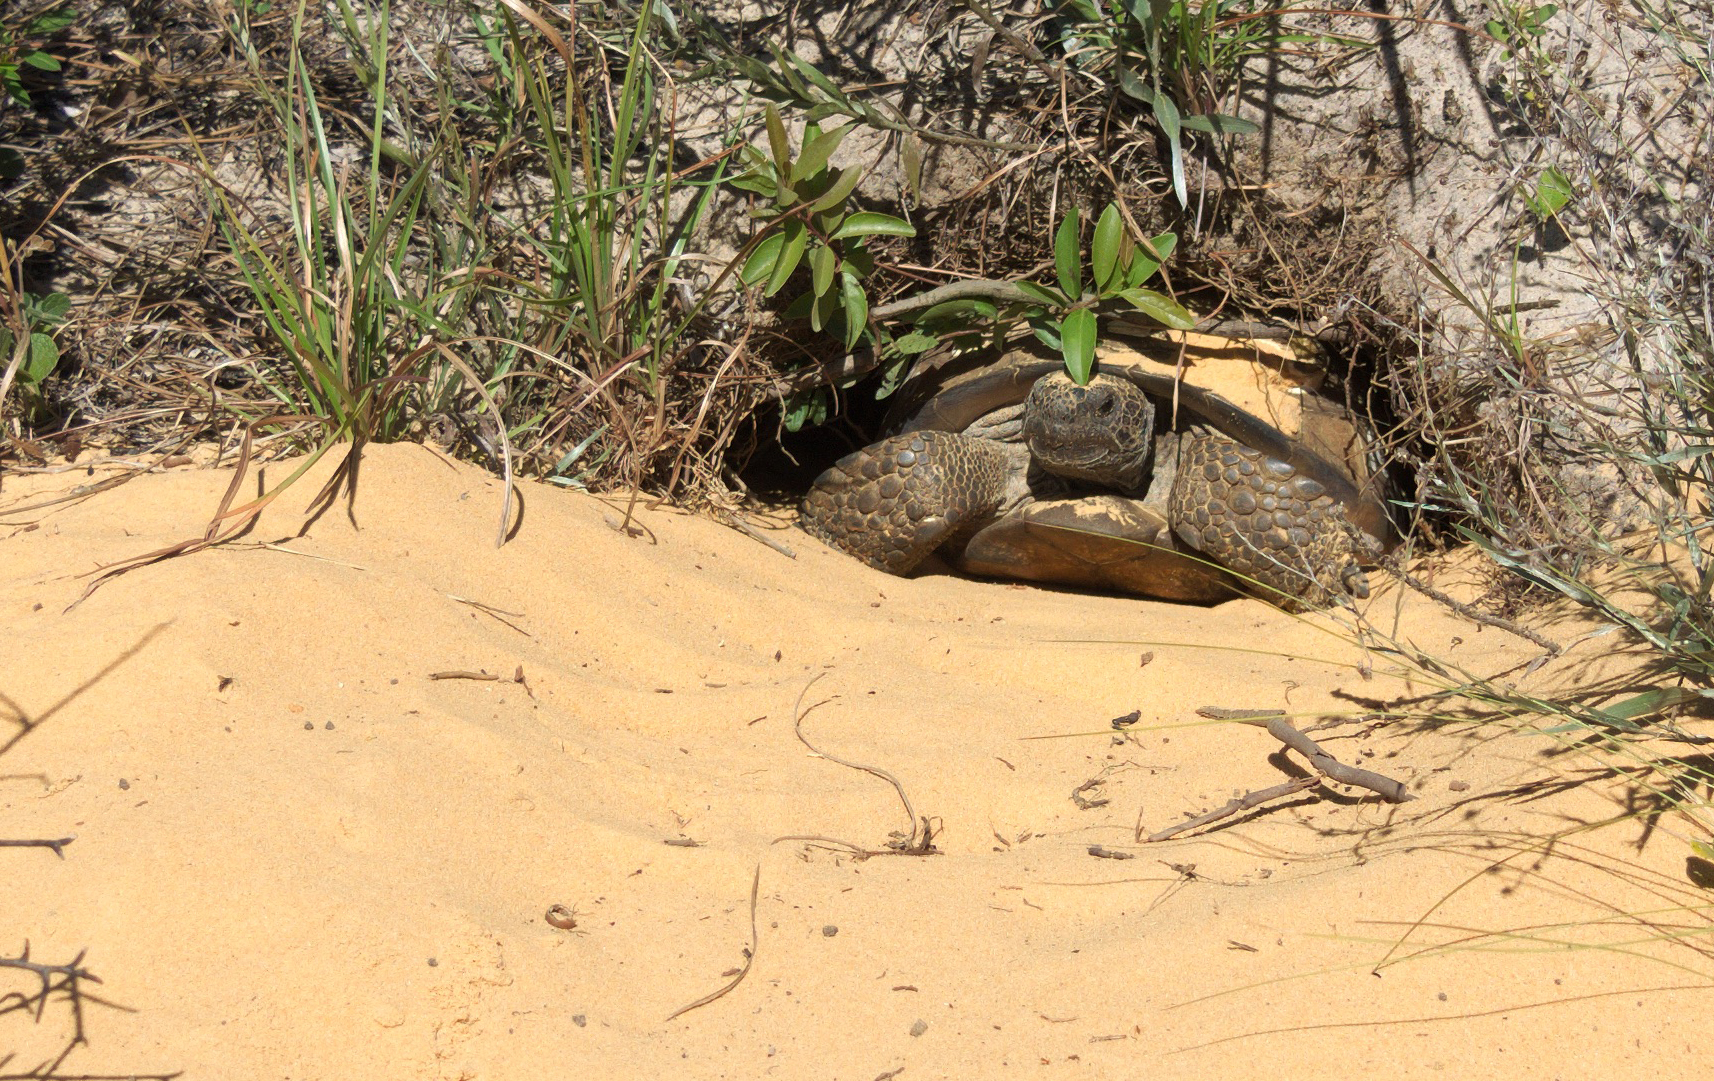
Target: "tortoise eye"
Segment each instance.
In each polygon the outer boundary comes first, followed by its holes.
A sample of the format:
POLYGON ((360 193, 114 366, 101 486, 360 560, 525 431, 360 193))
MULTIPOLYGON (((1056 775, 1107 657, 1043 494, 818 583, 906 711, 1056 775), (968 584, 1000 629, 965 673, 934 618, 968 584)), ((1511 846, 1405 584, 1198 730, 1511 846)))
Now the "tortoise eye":
POLYGON ((1097 407, 1097 411, 1099 415, 1104 416, 1110 415, 1113 411, 1117 403, 1116 399, 1112 395, 1108 395, 1101 398, 1097 407))

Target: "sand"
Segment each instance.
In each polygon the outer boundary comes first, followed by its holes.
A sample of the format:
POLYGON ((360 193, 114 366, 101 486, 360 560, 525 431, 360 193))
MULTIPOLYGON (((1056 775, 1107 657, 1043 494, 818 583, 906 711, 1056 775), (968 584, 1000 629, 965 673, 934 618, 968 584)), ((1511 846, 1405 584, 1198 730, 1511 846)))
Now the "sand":
MULTIPOLYGON (((128 573, 73 607, 94 568, 199 534, 230 474, 173 468, 88 498, 24 510, 107 473, 9 476, 0 497, 0 838, 77 838, 63 850, 0 849, 0 956, 82 964, 100 979, 64 1073, 237 1078, 924 1078, 1565 1077, 1701 1074, 1708 987, 1703 891, 1686 879, 1687 843, 1670 818, 1576 829, 1628 813, 1626 782, 1562 741, 1500 725, 1357 720, 1434 687, 1334 630, 1246 599, 1207 609, 931 576, 899 581, 868 569, 784 525, 772 534, 795 558, 705 518, 639 507, 640 537, 617 532, 624 502, 526 483, 516 538, 497 551, 498 481, 416 445, 369 448, 354 512, 301 518, 326 465, 280 500, 241 542, 128 573), (1289 709, 1303 726, 1344 718, 1316 736, 1333 755, 1405 780, 1417 799, 1395 806, 1361 791, 1327 787, 1156 845, 1135 838, 1287 778, 1264 730, 1198 718, 1202 706, 1289 709), (934 855, 870 855, 912 825, 887 779, 814 754, 793 733, 800 695, 803 736, 828 755, 890 772, 933 828, 934 855), (1689 946, 1660 941, 1650 924, 1694 926, 1689 946)), ((1527 663, 1539 648, 1386 587, 1366 607, 1381 628, 1483 675, 1527 663)), ((1528 688, 1636 685, 1635 663, 1609 634, 1511 679, 1528 688)), ((67 1046, 73 1016, 59 995, 42 1012, 0 1011, 0 1073, 28 1070, 67 1046)), ((35 991, 29 973, 0 969, 0 993, 35 991)), ((1571 642, 1591 629, 1566 615, 1547 632, 1571 642)))

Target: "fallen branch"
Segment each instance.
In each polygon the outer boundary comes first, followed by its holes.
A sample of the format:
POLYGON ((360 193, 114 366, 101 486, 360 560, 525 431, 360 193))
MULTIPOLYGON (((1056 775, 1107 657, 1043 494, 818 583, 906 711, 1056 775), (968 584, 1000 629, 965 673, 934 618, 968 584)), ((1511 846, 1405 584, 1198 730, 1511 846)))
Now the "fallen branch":
POLYGON ((1414 799, 1402 782, 1371 771, 1343 764, 1322 749, 1316 742, 1297 730, 1281 715, 1265 718, 1239 719, 1238 722, 1266 728, 1269 733, 1292 749, 1305 756, 1318 771, 1334 781, 1368 789, 1377 793, 1389 802, 1402 803, 1414 799))
MULTIPOLYGON (((1195 711, 1201 716, 1264 728, 1289 748, 1303 754, 1321 776, 1336 782, 1369 789, 1390 802, 1401 803, 1414 799, 1402 782, 1371 771, 1341 763, 1306 735, 1294 728, 1280 710, 1250 710, 1202 707, 1195 711)), ((1148 836, 1147 842, 1163 841, 1187 831, 1278 799, 1289 797, 1315 786, 1321 778, 1305 776, 1239 797, 1220 807, 1148 836)), ((1140 818, 1136 834, 1142 841, 1140 818)))

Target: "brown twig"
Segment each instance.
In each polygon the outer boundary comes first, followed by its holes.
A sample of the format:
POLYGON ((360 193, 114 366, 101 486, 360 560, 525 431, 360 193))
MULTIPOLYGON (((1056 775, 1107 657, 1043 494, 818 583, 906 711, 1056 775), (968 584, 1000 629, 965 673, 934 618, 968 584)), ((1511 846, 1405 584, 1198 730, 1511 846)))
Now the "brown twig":
POLYGON ((673 1012, 665 1020, 670 1021, 688 1012, 713 1002, 729 993, 743 981, 751 970, 759 943, 757 924, 760 867, 759 863, 755 870, 750 898, 751 944, 744 952, 744 964, 731 981, 719 989, 673 1012))
POLYGON ((1300 777, 1280 785, 1249 793, 1233 800, 1219 808, 1187 819, 1173 826, 1150 835, 1146 838, 1138 838, 1149 843, 1163 841, 1184 832, 1274 800, 1290 796, 1314 786, 1318 780, 1313 777, 1300 777))
POLYGON ((1374 772, 1340 763, 1306 735, 1296 729, 1281 715, 1264 719, 1258 718, 1238 722, 1265 728, 1271 735, 1306 757, 1317 770, 1337 782, 1365 788, 1375 792, 1390 802, 1403 803, 1416 798, 1407 791, 1404 783, 1374 772))
POLYGON ((0 839, 0 847, 43 847, 51 849, 59 858, 64 859, 63 847, 71 843, 76 839, 76 834, 57 839, 0 839))

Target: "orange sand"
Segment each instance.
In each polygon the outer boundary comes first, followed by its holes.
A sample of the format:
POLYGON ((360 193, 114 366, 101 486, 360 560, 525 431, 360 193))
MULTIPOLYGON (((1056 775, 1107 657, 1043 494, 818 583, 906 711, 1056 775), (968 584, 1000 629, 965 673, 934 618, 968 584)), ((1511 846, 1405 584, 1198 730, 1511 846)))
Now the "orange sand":
MULTIPOLYGON (((244 542, 131 572, 67 612, 94 567, 199 534, 230 474, 184 469, 143 477, 87 500, 18 511, 92 479, 81 472, 7 479, 0 497, 0 744, 39 721, 0 757, 0 838, 77 836, 61 860, 45 849, 0 849, 0 955, 83 963, 102 979, 66 1073, 184 1072, 186 1078, 952 1078, 1508 1077, 1701 1076, 1708 966, 1614 913, 1695 925, 1684 838, 1633 821, 1567 837, 1545 861, 1533 849, 1550 833, 1622 813, 1623 788, 1549 737, 1400 722, 1316 733, 1334 755, 1406 779, 1420 798, 1401 807, 1326 791, 1159 845, 1134 836, 1285 779, 1260 728, 1198 721, 1197 706, 1290 708, 1304 725, 1432 688, 1387 676, 1393 661, 1252 600, 1210 610, 937 577, 893 580, 785 529, 795 560, 715 522, 668 511, 641 512, 642 538, 614 531, 623 505, 527 483, 517 538, 496 551, 497 480, 413 445, 369 449, 353 527, 339 507, 296 536, 323 469, 286 495, 244 542), (793 705, 813 677, 804 734, 827 753, 892 772, 936 830, 937 856, 869 858, 780 836, 812 834, 878 848, 909 822, 886 781, 813 755, 793 735, 793 705), (751 943, 750 883, 759 869, 754 966, 728 995, 669 1021, 667 1015, 728 983, 751 943), (447 670, 496 672, 508 681, 428 678, 447 670), (548 925, 554 904, 576 909, 574 931, 548 925), (1142 720, 1125 739, 1108 722, 1135 709, 1142 720), (1513 793, 1544 777, 1585 783, 1513 793), (1612 945, 1567 952, 1546 939, 1612 945), (1136 858, 1095 858, 1092 844, 1136 858)), ((1368 608, 1375 623, 1473 671, 1494 673, 1540 654, 1528 643, 1384 589, 1368 608)), ((0 1072, 26 1071, 65 1044, 71 1016, 58 998, 43 1013, 0 1012, 0 1072)), ((1517 680, 1529 687, 1625 679, 1610 635, 1517 680)), ((26 973, 0 970, 0 993, 34 989, 26 973)))

